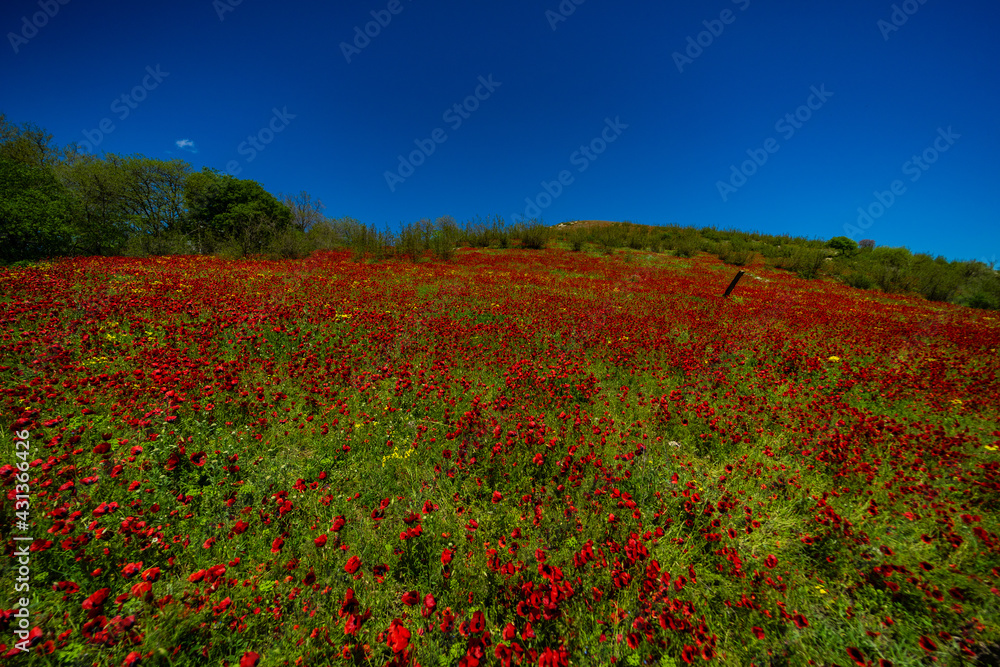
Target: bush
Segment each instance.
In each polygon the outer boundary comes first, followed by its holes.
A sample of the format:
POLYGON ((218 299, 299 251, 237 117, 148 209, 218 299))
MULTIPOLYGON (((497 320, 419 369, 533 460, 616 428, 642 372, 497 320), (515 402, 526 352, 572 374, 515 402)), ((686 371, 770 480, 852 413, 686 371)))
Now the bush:
POLYGON ((353 260, 358 261, 365 259, 381 260, 387 256, 387 250, 393 246, 392 239, 388 233, 379 232, 374 226, 359 225, 356 229, 352 230, 352 236, 350 240, 353 260))
POLYGON ((866 274, 859 271, 855 271, 844 276, 842 279, 844 283, 852 287, 859 289, 869 290, 875 288, 875 282, 866 274))
POLYGON ((825 253, 821 250, 813 248, 803 247, 799 247, 795 252, 787 263, 787 268, 793 271, 801 277, 807 279, 815 279, 819 274, 819 272, 826 258, 825 253))
POLYGON ((525 224, 518 230, 517 234, 520 239, 522 248, 537 249, 541 249, 545 248, 549 237, 549 228, 533 220, 529 223, 525 224))
POLYGON ((911 253, 905 248, 880 247, 871 251, 867 264, 868 272, 880 289, 886 293, 906 291, 914 287, 914 280, 910 271, 912 259, 911 253))
POLYGON ((749 263, 754 254, 753 251, 746 247, 746 243, 738 239, 733 241, 726 241, 720 244, 717 249, 717 255, 720 260, 727 264, 737 266, 744 266, 749 263))
POLYGON ((237 239, 221 239, 213 242, 211 246, 213 255, 220 258, 228 260, 236 260, 245 257, 243 245, 237 239))
POLYGON ((680 257, 691 257, 697 254, 700 246, 700 239, 696 234, 685 231, 675 238, 673 245, 675 254, 680 257))
POLYGON ((310 239, 306 233, 295 227, 290 227, 277 235, 272 241, 267 253, 270 259, 301 259, 309 256, 316 249, 310 244, 310 239))
POLYGON ((858 244, 851 238, 844 236, 839 236, 831 239, 827 242, 826 246, 835 250, 836 250, 839 255, 845 255, 849 256, 854 254, 858 248, 858 244))
POLYGON ((994 310, 1000 308, 996 301, 992 299, 986 294, 982 292, 978 292, 967 299, 965 305, 972 308, 994 310))
POLYGON ((427 248, 428 244, 420 223, 406 223, 395 238, 394 252, 395 256, 401 258, 406 257, 413 262, 419 261, 427 248))
POLYGON ((128 238, 122 251, 123 256, 136 257, 182 255, 195 254, 196 247, 185 235, 178 231, 173 231, 155 235, 138 234, 128 238))
POLYGON ((435 222, 435 230, 430 234, 429 244, 429 248, 436 258, 445 261, 452 259, 456 250, 456 245, 461 235, 459 228, 451 216, 444 216, 438 218, 435 222))
POLYGON ((942 302, 949 301, 957 291, 961 284, 961 275, 947 263, 941 264, 924 255, 920 257, 920 261, 914 263, 913 271, 916 281, 916 290, 928 300, 942 302))

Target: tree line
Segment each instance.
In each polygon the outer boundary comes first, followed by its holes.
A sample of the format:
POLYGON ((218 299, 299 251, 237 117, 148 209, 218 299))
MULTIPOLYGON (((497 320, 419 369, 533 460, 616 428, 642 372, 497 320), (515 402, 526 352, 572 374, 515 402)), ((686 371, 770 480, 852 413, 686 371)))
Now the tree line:
POLYGON ((928 299, 990 309, 1000 309, 1000 272, 980 261, 953 261, 900 248, 876 247, 872 239, 857 242, 844 236, 826 240, 768 235, 738 230, 616 223, 612 225, 547 227, 535 219, 508 224, 499 216, 472 219, 460 226, 450 215, 403 225, 398 231, 381 230, 351 218, 331 219, 323 214, 324 205, 305 192, 275 197, 254 180, 240 179, 207 167, 197 172, 181 159, 163 160, 137 155, 106 154, 99 158, 77 150, 75 145, 59 148, 48 133, 30 122, 17 126, 0 113, 0 262, 7 264, 71 255, 131 255, 212 254, 230 257, 254 255, 291 258, 304 257, 317 250, 351 248, 356 259, 406 258, 417 262, 428 256, 448 261, 458 247, 533 248, 558 247, 609 254, 616 251, 642 250, 688 257, 706 252, 735 267, 760 262, 812 279, 827 276, 860 289, 918 293, 928 299))
POLYGON ((53 143, 52 135, 30 122, 17 126, 0 113, 0 259, 5 263, 71 255, 128 255, 217 253, 243 255, 266 253, 288 244, 295 233, 303 234, 316 222, 326 222, 321 201, 314 201, 306 192, 276 198, 254 180, 240 179, 207 167, 198 172, 181 159, 164 160, 138 155, 106 154, 100 158, 81 151, 74 145, 60 148, 53 143))

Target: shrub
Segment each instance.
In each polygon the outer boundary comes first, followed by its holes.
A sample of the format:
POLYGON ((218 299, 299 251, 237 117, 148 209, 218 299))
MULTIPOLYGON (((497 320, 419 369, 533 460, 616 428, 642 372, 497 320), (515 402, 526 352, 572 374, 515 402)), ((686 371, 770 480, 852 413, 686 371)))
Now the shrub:
POLYGON ((295 227, 289 227, 279 234, 272 240, 267 255, 273 259, 301 259, 309 256, 315 248, 311 245, 310 240, 306 233, 295 227))
POLYGON ((456 250, 456 244, 460 236, 460 230, 452 217, 448 216, 444 216, 438 218, 435 222, 435 228, 430 236, 429 243, 429 248, 436 258, 445 261, 452 259, 456 250))
POLYGON ((749 263, 755 253, 749 249, 744 241, 740 239, 731 241, 726 241, 720 244, 717 248, 717 255, 720 260, 727 264, 737 266, 743 266, 749 263))
POLYGON ((880 247, 871 251, 868 263, 868 272, 880 289, 887 293, 905 291, 912 288, 914 281, 910 270, 912 259, 911 253, 905 248, 880 247))
POLYGON ((814 248, 800 247, 795 252, 787 263, 787 268, 793 271, 801 277, 807 279, 813 279, 817 277, 825 259, 825 254, 820 250, 814 248))
POLYGON ((846 275, 842 278, 843 282, 848 285, 855 288, 869 290, 875 288, 875 282, 865 273, 859 271, 855 271, 846 275))
POLYGON ((996 302, 983 292, 978 292, 966 300, 966 305, 972 308, 994 310, 1000 308, 996 302))
POLYGON ((845 255, 849 256, 855 253, 858 249, 858 245, 854 240, 844 236, 839 236, 831 239, 827 242, 826 246, 835 250, 836 250, 839 255, 845 255))
POLYGON ((542 249, 546 246, 549 236, 549 229, 536 221, 532 220, 529 224, 524 224, 518 232, 522 248, 537 249, 542 249))

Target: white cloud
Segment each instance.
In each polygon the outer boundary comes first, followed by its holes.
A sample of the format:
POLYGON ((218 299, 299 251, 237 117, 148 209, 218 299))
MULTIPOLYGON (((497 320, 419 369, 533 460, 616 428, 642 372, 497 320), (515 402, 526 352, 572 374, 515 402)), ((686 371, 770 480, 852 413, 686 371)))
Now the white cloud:
POLYGON ((193 141, 189 139, 180 139, 175 142, 177 147, 183 150, 193 153, 197 153, 198 149, 193 141))

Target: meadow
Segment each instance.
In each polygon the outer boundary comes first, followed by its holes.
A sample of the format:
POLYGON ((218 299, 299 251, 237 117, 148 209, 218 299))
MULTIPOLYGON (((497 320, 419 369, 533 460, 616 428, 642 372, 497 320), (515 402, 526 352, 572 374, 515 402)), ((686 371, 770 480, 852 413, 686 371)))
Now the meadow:
POLYGON ((737 270, 710 256, 673 257, 649 252, 465 248, 446 261, 364 261, 343 250, 283 261, 196 256, 75 258, 0 269, 0 416, 8 434, 0 447, 0 523, 7 562, 0 574, 0 655, 17 665, 632 665, 987 665, 1000 639, 1000 315, 916 296, 869 292, 752 262, 730 298, 721 297, 737 270), (27 654, 18 644, 17 585, 30 585, 27 654), (18 579, 18 550, 30 543, 26 578, 18 579))

